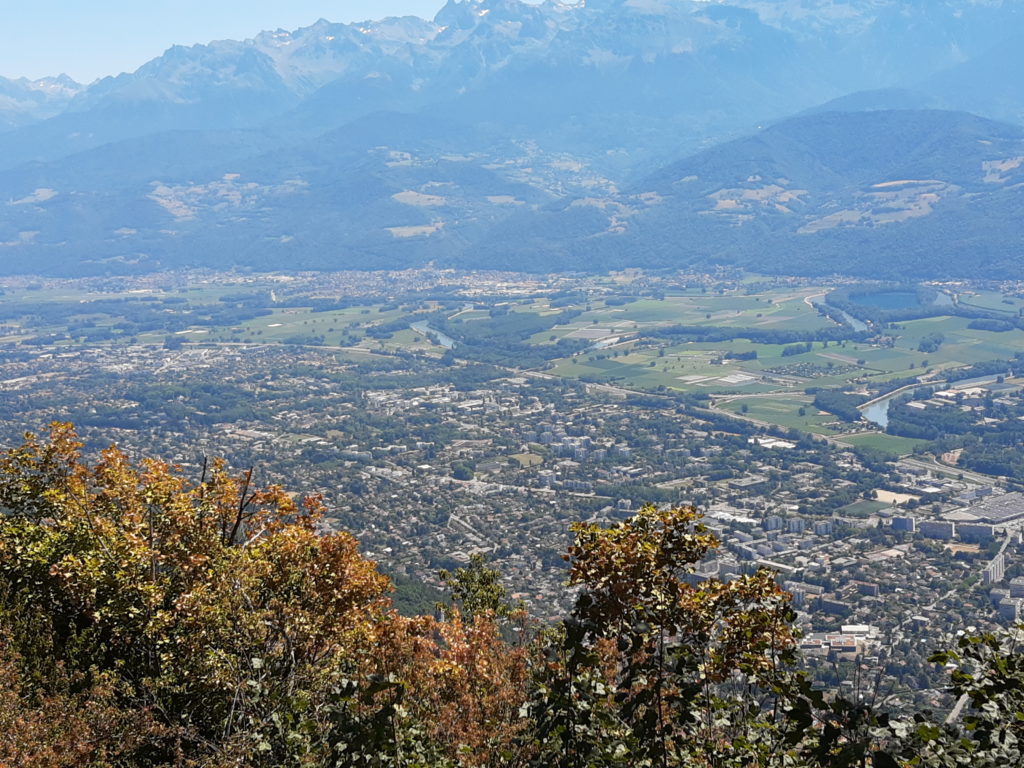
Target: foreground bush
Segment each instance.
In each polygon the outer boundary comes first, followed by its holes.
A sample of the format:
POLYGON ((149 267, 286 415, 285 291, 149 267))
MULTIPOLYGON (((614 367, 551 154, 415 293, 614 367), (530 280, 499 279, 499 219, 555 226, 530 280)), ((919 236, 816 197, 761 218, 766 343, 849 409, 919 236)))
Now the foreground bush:
POLYGON ((394 766, 448 768, 459 766, 557 767, 894 766, 1018 766, 1024 726, 1024 657, 1020 652, 1021 631, 962 639, 957 649, 936 656, 936 662, 957 664, 950 691, 969 702, 964 729, 936 724, 926 714, 900 721, 843 699, 826 700, 798 670, 789 599, 764 571, 727 583, 711 580, 692 586, 686 575, 718 545, 692 509, 645 509, 615 526, 578 525, 566 560, 578 596, 572 613, 556 626, 539 628, 508 602, 496 574, 479 558, 443 577, 453 598, 436 617, 401 618, 390 605, 390 582, 362 557, 352 536, 327 529, 317 498, 296 502, 279 488, 253 489, 251 473, 233 475, 218 461, 192 482, 162 462, 147 460, 136 468, 114 447, 87 464, 71 426, 56 424, 46 442, 31 436, 0 461, 0 765, 52 768, 67 766, 394 766))
POLYGON ((24 733, 8 729, 6 763, 56 764, 43 756, 47 741, 73 765, 123 763, 133 765, 300 765, 373 764, 425 749, 435 758, 457 754, 485 755, 514 738, 527 674, 526 651, 503 643, 496 620, 485 612, 464 623, 456 612, 443 624, 430 617, 404 619, 390 609, 388 580, 360 555, 351 535, 324 531, 318 499, 295 502, 279 488, 252 489, 249 475, 231 476, 220 461, 192 484, 161 462, 149 461, 134 469, 122 452, 109 448, 94 467, 84 464, 71 427, 58 424, 46 444, 31 437, 0 462, 0 567, 1 685, 8 717, 20 707, 24 733), (55 711, 61 708, 89 722, 63 737, 55 711))

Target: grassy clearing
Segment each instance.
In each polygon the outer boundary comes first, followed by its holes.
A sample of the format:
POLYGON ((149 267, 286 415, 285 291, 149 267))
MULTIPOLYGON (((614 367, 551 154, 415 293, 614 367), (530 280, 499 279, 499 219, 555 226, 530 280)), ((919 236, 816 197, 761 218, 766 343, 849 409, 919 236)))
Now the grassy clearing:
POLYGON ((664 387, 681 391, 732 392, 765 392, 778 387, 775 383, 764 381, 759 371, 743 362, 714 363, 730 350, 743 351, 754 348, 749 342, 739 341, 719 344, 693 344, 667 348, 663 350, 630 347, 583 354, 558 361, 551 373, 572 378, 591 378, 603 381, 616 380, 627 386, 646 388, 664 387))
POLYGON ((1017 314, 1024 305, 1024 300, 995 291, 967 291, 960 296, 960 303, 965 306, 1004 313, 1011 315, 1017 314))
POLYGON ((912 454, 915 448, 926 445, 928 441, 913 439, 890 435, 879 432, 870 432, 838 438, 840 442, 854 447, 867 448, 885 451, 902 456, 912 454))
MULTIPOLYGON (((390 310, 383 312, 365 307, 353 307, 329 312, 314 312, 308 308, 285 308, 276 310, 270 315, 258 317, 241 324, 241 334, 234 340, 250 343, 276 343, 295 338, 323 336, 325 345, 337 346, 343 343, 356 343, 365 338, 365 330, 369 325, 393 322, 407 314, 399 310, 390 310)), ((411 331, 404 341, 405 347, 418 344, 417 335, 411 331)))
POLYGON ((811 403, 812 398, 805 396, 786 396, 777 398, 739 398, 721 403, 720 408, 735 414, 775 424, 785 428, 797 429, 818 434, 828 434, 833 431, 826 425, 835 423, 836 419, 833 415, 817 410, 811 403))
POLYGON ((884 502, 872 500, 861 500, 850 504, 840 509, 838 513, 850 515, 856 517, 867 517, 891 506, 884 502))
POLYGON ((531 453, 523 453, 521 454, 516 454, 509 457, 513 462, 518 463, 519 467, 527 468, 543 464, 544 458, 539 455, 531 453))

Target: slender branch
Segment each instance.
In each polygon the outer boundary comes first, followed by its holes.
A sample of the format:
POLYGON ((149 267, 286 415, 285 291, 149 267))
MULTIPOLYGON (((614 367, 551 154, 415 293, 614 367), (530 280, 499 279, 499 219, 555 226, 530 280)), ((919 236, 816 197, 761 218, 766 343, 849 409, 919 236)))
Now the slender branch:
POLYGON ((242 489, 239 498, 239 503, 234 522, 230 535, 225 541, 225 545, 233 545, 244 520, 245 510, 255 498, 255 494, 247 496, 254 470, 251 466, 246 473, 242 489))

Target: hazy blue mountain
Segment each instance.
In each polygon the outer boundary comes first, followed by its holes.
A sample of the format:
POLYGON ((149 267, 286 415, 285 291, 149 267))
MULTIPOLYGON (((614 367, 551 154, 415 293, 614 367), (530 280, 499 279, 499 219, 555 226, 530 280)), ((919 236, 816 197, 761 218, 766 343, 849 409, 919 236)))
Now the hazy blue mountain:
POLYGON ((433 21, 409 18, 343 25, 323 21, 293 32, 265 32, 250 40, 172 48, 135 72, 101 80, 80 93, 53 124, 6 136, 0 147, 0 161, 6 168, 27 160, 52 159, 106 143, 162 130, 254 128, 269 122, 275 132, 312 136, 376 111, 426 109, 472 121, 494 120, 576 150, 636 152, 653 160, 666 151, 694 148, 853 91, 911 84, 982 54, 1020 21, 1020 2, 888 2, 877 0, 706 3, 689 0, 600 0, 574 5, 524 3, 517 0, 450 0, 433 21))
POLYGON ((10 253, 32 253, 34 268, 60 272, 70 262, 82 273, 178 266, 252 266, 261 268, 404 267, 431 261, 470 267, 594 269, 635 265, 665 267, 735 263, 766 271, 818 274, 846 271, 867 276, 966 277, 964 270, 997 278, 1018 275, 1024 231, 1024 129, 963 113, 932 110, 809 113, 672 164, 625 190, 577 159, 517 145, 497 131, 400 113, 379 113, 284 150, 272 144, 260 155, 260 134, 186 132, 124 142, 75 156, 66 162, 8 171, 0 176, 0 186, 18 186, 24 193, 0 209, 0 241, 10 253), (178 161, 163 165, 146 152, 149 140, 178 146, 178 161), (104 168, 126 165, 133 158, 137 172, 119 178, 104 168))
POLYGON ((262 132, 239 130, 210 131, 179 130, 147 135, 108 144, 55 161, 27 163, 12 169, 0 171, 0 187, 17 199, 37 189, 50 188, 72 194, 101 190, 118 191, 155 180, 170 182, 183 182, 204 174, 211 167, 216 169, 241 159, 280 148, 279 142, 262 132))
MULTIPOLYGON (((1012 277, 1019 275, 1024 222, 1018 214, 1024 207, 1024 129, 959 112, 909 110, 818 113, 784 121, 750 137, 730 142, 670 165, 619 196, 605 200, 577 199, 517 217, 495 229, 480 249, 505 265, 526 260, 535 268, 545 262, 610 267, 624 263, 657 267, 737 263, 756 270, 802 274, 850 273, 878 277, 1012 277)), ((477 260, 472 253, 462 261, 468 266, 477 260)))
POLYGON ((863 0, 848 2, 829 0, 730 0, 730 4, 736 4, 756 10, 762 19, 803 39, 809 36, 818 42, 822 53, 818 64, 840 83, 845 77, 845 91, 913 84, 940 70, 956 65, 982 54, 1021 26, 1024 16, 1024 6, 1015 0, 863 0))
POLYGON ((34 164, 0 173, 0 187, 15 190, 0 209, 0 255, 32 251, 35 269, 59 271, 70 262, 83 274, 140 267, 257 264, 265 268, 287 265, 312 267, 409 265, 426 258, 451 258, 514 210, 546 204, 570 189, 578 193, 604 182, 570 159, 515 145, 501 134, 415 115, 379 112, 324 135, 283 148, 257 133, 176 132, 129 140, 84 152, 57 163, 34 164), (148 151, 153 142, 175 147, 174 158, 148 151), (111 170, 131 165, 134 170, 121 176, 111 170))
POLYGON ((31 80, 26 78, 12 79, 0 77, 0 131, 5 131, 52 117, 62 112, 76 95, 84 88, 66 75, 56 77, 31 80))
POLYGON ((1024 124, 1024 80, 1020 75, 1024 70, 1024 33, 1017 32, 986 51, 954 67, 931 76, 921 84, 920 89, 945 106, 970 111, 997 119, 1024 124))
POLYGON ((942 106, 939 99, 922 92, 901 88, 889 88, 865 91, 860 91, 837 98, 803 111, 803 116, 831 112, 853 112, 938 109, 942 106))
MULTIPOLYGON (((593 0, 576 4, 511 0, 450 0, 432 21, 408 17, 356 24, 315 23, 299 30, 264 32, 249 40, 174 47, 137 70, 83 87, 66 80, 0 82, 0 208, 0 273, 35 267, 60 272, 147 269, 162 265, 256 263, 265 266, 371 267, 432 259, 479 265, 580 266, 592 250, 605 265, 723 259, 755 261, 760 229, 789 241, 793 265, 809 269, 803 249, 827 242, 836 254, 852 239, 879 240, 921 229, 925 239, 940 222, 999 216, 1016 192, 987 182, 973 191, 967 168, 950 165, 956 154, 975 163, 999 161, 1004 139, 973 146, 962 133, 1010 130, 930 108, 965 110, 1024 123, 1024 91, 1011 75, 1024 65, 1014 31, 1021 28, 1024 0, 593 0), (929 213, 895 223, 868 207, 872 185, 891 181, 880 164, 886 157, 918 164, 903 170, 908 179, 946 184, 929 213), (746 193, 773 201, 738 211, 704 210, 709 195, 756 177, 788 180, 805 192, 782 201, 752 187, 746 193), (711 185, 664 186, 680 158, 711 185), (863 180, 840 166, 843 156, 865 162, 863 180), (520 230, 536 245, 537 257, 521 252, 520 230), (867 134, 874 143, 870 158, 857 142, 867 134), (685 244, 666 244, 667 231, 685 244)), ((976 236, 995 249, 1007 238, 983 226, 976 236)))
POLYGON ((270 58, 253 47, 238 42, 188 48, 176 47, 131 74, 100 80, 76 96, 62 114, 36 125, 7 133, 0 138, 0 167, 10 168, 24 162, 52 160, 116 141, 172 130, 213 130, 251 126, 297 103, 298 99, 286 86, 270 58))

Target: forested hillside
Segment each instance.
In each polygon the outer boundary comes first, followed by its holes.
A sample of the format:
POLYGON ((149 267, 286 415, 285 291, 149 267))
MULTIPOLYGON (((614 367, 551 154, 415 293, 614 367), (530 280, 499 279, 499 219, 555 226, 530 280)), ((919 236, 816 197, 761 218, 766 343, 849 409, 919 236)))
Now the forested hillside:
MULTIPOLYGON (((671 164, 609 200, 579 198, 521 214, 495 226, 485 241, 486 258, 539 270, 552 262, 573 269, 615 269, 625 264, 658 269, 729 264, 772 273, 815 275, 837 273, 884 279, 1014 278, 1019 272, 1019 220, 1021 167, 1024 162, 1024 129, 962 113, 933 110, 837 110, 802 115, 671 164)), ((463 258, 466 266, 479 266, 484 258, 474 251, 463 258)))

